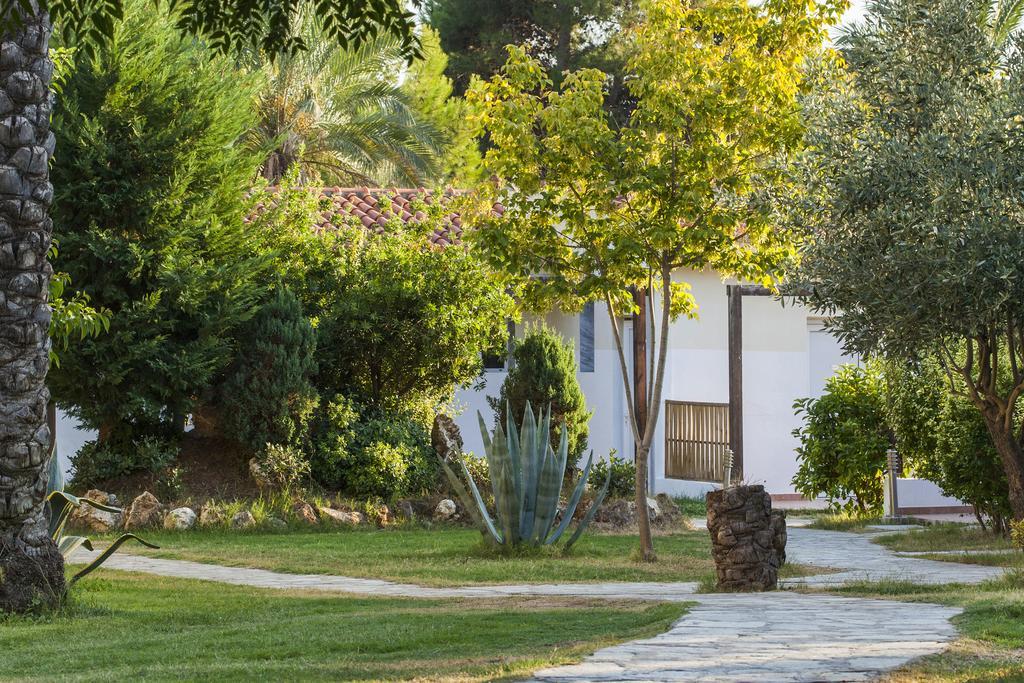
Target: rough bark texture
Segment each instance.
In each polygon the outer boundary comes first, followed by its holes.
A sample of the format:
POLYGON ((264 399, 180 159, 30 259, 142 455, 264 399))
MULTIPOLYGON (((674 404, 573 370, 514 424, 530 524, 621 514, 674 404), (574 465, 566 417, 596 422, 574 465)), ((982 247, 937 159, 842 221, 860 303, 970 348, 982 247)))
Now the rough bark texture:
POLYGON ((63 562, 48 533, 44 502, 47 485, 51 435, 45 419, 49 397, 45 382, 48 366, 50 309, 47 294, 52 271, 46 257, 51 241, 52 224, 47 213, 54 193, 48 177, 48 164, 55 142, 49 130, 52 64, 48 56, 50 27, 46 13, 35 12, 15 35, 4 35, 0 47, 0 289, 0 610, 22 610, 59 600, 63 593, 63 562))
POLYGON ((719 589, 732 591, 762 591, 776 589, 778 570, 785 561, 786 530, 785 511, 772 511, 770 496, 761 485, 733 487, 707 493, 708 530, 713 544, 712 551, 716 566, 719 589))
POLYGON ((987 428, 992 439, 994 447, 999 456, 1006 474, 1009 487, 1009 503, 1015 520, 1024 520, 1024 451, 1014 435, 1012 429, 1006 427, 1006 422, 1001 415, 993 416, 983 410, 987 428))

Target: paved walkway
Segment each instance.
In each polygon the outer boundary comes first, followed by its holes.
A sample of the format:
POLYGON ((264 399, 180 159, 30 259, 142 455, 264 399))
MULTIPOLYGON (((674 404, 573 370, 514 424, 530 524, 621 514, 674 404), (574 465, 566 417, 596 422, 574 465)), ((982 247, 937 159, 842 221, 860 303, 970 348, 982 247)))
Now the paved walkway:
MULTIPOLYGON (((855 681, 869 679, 917 657, 941 651, 957 634, 948 620, 960 610, 936 605, 785 592, 750 594, 696 594, 696 583, 624 583, 476 586, 436 588, 349 577, 289 574, 121 554, 109 558, 107 568, 276 589, 305 589, 380 596, 428 598, 471 598, 519 595, 682 601, 696 605, 664 635, 599 650, 580 664, 536 672, 537 681, 855 681)), ((786 585, 827 586, 858 580, 894 579, 928 583, 976 583, 1001 575, 1001 568, 934 561, 902 556, 871 542, 870 535, 791 528, 786 551, 791 561, 839 569, 838 573, 789 580, 786 585)), ((91 554, 81 550, 75 560, 86 561, 91 554)))

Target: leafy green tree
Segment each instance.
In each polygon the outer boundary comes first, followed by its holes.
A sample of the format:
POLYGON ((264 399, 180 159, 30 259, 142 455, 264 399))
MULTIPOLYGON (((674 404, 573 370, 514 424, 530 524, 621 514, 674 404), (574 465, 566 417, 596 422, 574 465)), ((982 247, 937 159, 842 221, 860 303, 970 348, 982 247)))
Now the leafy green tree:
MULTIPOLYGON (((982 528, 988 520, 996 532, 1006 531, 1005 520, 1011 516, 1006 477, 982 416, 965 397, 950 393, 948 386, 949 381, 937 359, 927 357, 912 362, 888 361, 882 364, 887 406, 887 419, 894 433, 898 450, 915 475, 935 482, 946 495, 953 496, 973 506, 982 528)), ((1004 377, 1011 375, 1007 368, 1004 377)))
MULTIPOLYGON (((7 200, 1 213, 4 223, 0 264, 0 297, 6 302, 0 320, 2 350, 1 374, 17 380, 0 384, 0 471, 8 493, 0 504, 0 573, 5 577, 0 586, 0 611, 19 611, 57 603, 64 593, 63 559, 48 531, 44 504, 52 455, 46 417, 49 395, 46 385, 50 346, 48 331, 51 313, 47 299, 52 268, 46 257, 51 245, 52 223, 48 214, 54 191, 49 181, 49 163, 56 145, 50 130, 50 91, 53 68, 49 43, 54 21, 68 44, 77 36, 86 36, 85 48, 93 48, 114 34, 114 23, 124 15, 123 0, 101 2, 0 0, 0 31, 5 60, 1 70, 3 101, 11 103, 1 124, 3 153, 14 164, 5 171, 7 200)), ((169 3, 182 11, 177 24, 180 32, 209 39, 223 52, 241 45, 258 46, 269 54, 302 47, 293 38, 292 23, 297 0, 248 1, 226 5, 218 0, 198 0, 186 3, 169 3)), ((316 3, 334 41, 355 46, 383 32, 400 35, 408 52, 415 52, 412 16, 399 0, 385 0, 368 4, 354 0, 323 0, 316 3)))
POLYGON ((528 402, 539 409, 551 412, 551 444, 558 444, 564 424, 569 444, 567 466, 569 472, 573 470, 586 449, 591 413, 586 408, 585 398, 577 380, 575 351, 571 342, 567 342, 556 332, 544 326, 536 326, 528 329, 523 338, 516 340, 512 353, 513 363, 500 389, 499 396, 488 399, 497 420, 507 432, 507 419, 509 410, 515 422, 519 422, 528 402))
POLYGON ((389 35, 379 36, 355 48, 346 48, 327 39, 323 24, 313 13, 305 13, 301 30, 309 48, 298 52, 277 56, 265 66, 267 82, 259 97, 259 123, 254 135, 256 145, 272 150, 264 164, 262 173, 269 182, 276 183, 294 166, 299 167, 303 180, 313 183, 417 186, 439 175, 438 157, 443 136, 433 119, 420 115, 398 82, 404 59, 402 39, 389 35))
MULTIPOLYGON (((301 35, 296 35, 296 8, 306 4, 314 5, 326 27, 328 39, 343 46, 356 45, 385 33, 399 36, 407 53, 414 53, 417 48, 414 30, 414 17, 400 0, 381 0, 370 3, 353 0, 318 0, 314 3, 307 0, 242 0, 226 3, 222 0, 192 0, 186 3, 149 0, 149 11, 159 11, 167 6, 178 12, 176 22, 180 33, 196 36, 222 53, 246 48, 264 51, 269 54, 293 52, 307 47, 301 35)), ((37 8, 38 16, 47 12, 66 42, 77 42, 91 49, 114 37, 117 23, 131 6, 132 0, 105 0, 101 2, 88 2, 81 0, 36 0, 30 5, 37 8)), ((0 28, 5 34, 17 30, 27 22, 23 13, 31 6, 23 0, 0 0, 0 28)))
POLYGON ((258 452, 269 444, 295 446, 305 441, 308 434, 308 424, 317 405, 317 393, 311 381, 316 371, 316 336, 297 299, 287 288, 281 286, 250 322, 240 329, 237 357, 219 391, 224 434, 258 452))
POLYGON ((466 124, 467 108, 464 98, 453 94, 452 82, 445 74, 449 58, 441 49, 436 31, 425 25, 421 32, 422 58, 414 61, 406 72, 402 87, 418 116, 432 123, 446 138, 440 158, 440 182, 461 187, 469 186, 480 178, 482 160, 478 145, 471 128, 466 124))
POLYGON ((481 201, 466 221, 491 266, 515 278, 528 306, 542 311, 554 305, 577 311, 586 301, 603 300, 610 320, 623 378, 629 376, 618 320, 634 308, 634 289, 657 296, 653 357, 646 422, 638 424, 629 380, 623 381, 637 455, 636 495, 640 519, 641 558, 654 560, 646 502, 649 454, 660 410, 670 323, 680 315, 695 315, 695 304, 679 274, 684 269, 714 269, 725 275, 768 284, 791 249, 785 234, 776 229, 773 197, 787 188, 776 162, 798 147, 801 136, 796 97, 804 85, 803 61, 821 48, 826 24, 837 17, 844 2, 813 4, 791 0, 759 4, 739 0, 681 3, 674 0, 651 0, 640 7, 643 18, 629 37, 636 49, 629 63, 631 94, 637 101, 626 128, 612 126, 602 107, 607 79, 599 70, 568 73, 556 91, 541 62, 515 47, 500 74, 468 92, 476 120, 493 144, 484 161, 499 182, 480 186, 481 201), (494 201, 504 208, 493 212, 494 201))
POLYGON ((892 445, 892 438, 886 418, 884 385, 880 374, 876 369, 844 364, 827 382, 822 397, 798 399, 794 405, 797 415, 803 415, 804 423, 792 433, 801 441, 797 450, 798 470, 792 481, 798 492, 812 499, 824 493, 832 509, 867 514, 881 512, 883 501, 883 474, 886 463, 886 452, 892 445))
POLYGON ((470 384, 481 372, 481 352, 501 347, 505 343, 507 317, 512 314, 512 302, 501 283, 466 248, 433 246, 428 237, 446 220, 442 201, 416 208, 428 217, 422 222, 407 225, 394 215, 379 235, 360 226, 342 225, 336 232, 321 237, 321 247, 335 253, 336 269, 318 290, 335 293, 319 319, 319 384, 324 392, 341 394, 371 409, 406 411, 447 401, 457 386, 470 384))
POLYGON ((489 78, 497 74, 505 61, 507 44, 528 45, 530 54, 552 73, 555 80, 560 79, 562 72, 587 67, 601 67, 619 81, 626 70, 621 54, 612 47, 614 39, 632 14, 633 1, 619 2, 604 0, 428 0, 425 7, 428 22, 439 34, 441 46, 450 57, 448 73, 454 80, 457 93, 461 94, 468 89, 473 75, 489 78))
POLYGON ((52 174, 56 190, 54 210, 61 247, 60 261, 77 287, 96 305, 112 311, 108 333, 82 341, 51 375, 51 385, 60 404, 101 432, 101 441, 118 431, 144 430, 188 412, 232 358, 232 330, 252 314, 263 287, 259 280, 263 265, 252 257, 244 219, 249 205, 245 195, 259 158, 238 143, 255 119, 250 105, 255 84, 241 74, 225 80, 232 67, 226 58, 211 60, 202 48, 184 40, 166 17, 148 11, 137 1, 111 41, 92 57, 81 52, 65 85, 52 127, 63 152, 55 158, 52 174))
POLYGON ((1019 230, 1024 204, 1024 118, 1024 62, 1014 40, 1001 42, 977 19, 991 3, 948 0, 898 0, 871 3, 865 21, 850 29, 841 42, 846 67, 825 72, 822 90, 804 103, 810 130, 801 193, 796 194, 795 222, 806 235, 799 280, 812 293, 807 302, 816 310, 830 314, 841 311, 831 325, 848 348, 899 358, 937 357, 952 390, 970 400, 981 413, 1004 468, 1014 518, 1024 518, 1024 453, 1015 418, 1024 381, 1024 231, 1019 230))

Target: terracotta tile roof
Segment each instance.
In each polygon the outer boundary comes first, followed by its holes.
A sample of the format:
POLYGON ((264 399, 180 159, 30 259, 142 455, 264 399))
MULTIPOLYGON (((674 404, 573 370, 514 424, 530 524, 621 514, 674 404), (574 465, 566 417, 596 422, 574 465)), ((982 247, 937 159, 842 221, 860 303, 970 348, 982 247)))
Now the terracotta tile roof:
MULTIPOLYGON (((322 189, 322 197, 330 201, 330 207, 324 210, 322 222, 313 228, 318 231, 329 230, 336 221, 336 216, 345 215, 356 219, 368 230, 383 233, 388 220, 397 215, 406 223, 413 223, 425 219, 425 214, 414 206, 421 203, 429 205, 438 200, 437 193, 423 188, 400 189, 396 188, 351 188, 330 187, 322 189)), ((440 246, 444 246, 460 241, 463 230, 459 215, 454 212, 445 217, 442 227, 437 228, 430 238, 431 242, 440 246)), ((458 191, 448 189, 441 196, 441 201, 456 196, 458 191)))

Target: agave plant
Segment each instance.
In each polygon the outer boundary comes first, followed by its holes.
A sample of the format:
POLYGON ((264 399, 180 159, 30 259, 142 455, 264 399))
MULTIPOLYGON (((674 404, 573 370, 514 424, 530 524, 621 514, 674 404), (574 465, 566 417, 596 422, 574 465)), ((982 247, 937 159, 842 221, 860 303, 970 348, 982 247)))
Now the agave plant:
MULTIPOLYGON (((87 537, 64 534, 65 525, 73 510, 87 505, 99 510, 115 514, 121 513, 121 509, 100 503, 91 499, 74 496, 64 490, 64 477, 57 459, 54 455, 51 460, 47 499, 49 518, 49 533, 66 561, 78 548, 83 547, 91 551, 95 548, 87 537)), ((99 567, 128 540, 134 540, 150 548, 157 549, 158 547, 131 533, 126 533, 117 538, 108 548, 84 568, 71 577, 68 582, 70 586, 99 567)))
MULTIPOLYGON (((482 530, 498 544, 505 546, 542 546, 556 543, 568 528, 581 498, 593 463, 592 452, 564 508, 560 522, 555 525, 560 506, 560 496, 567 463, 568 441, 563 424, 557 452, 551 446, 550 429, 551 412, 541 410, 537 416, 527 401, 521 428, 517 430, 510 407, 506 405, 508 430, 506 435, 499 421, 490 436, 482 416, 478 413, 494 497, 495 519, 490 513, 463 460, 459 460, 463 477, 458 476, 449 463, 442 459, 442 466, 458 496, 482 530)), ((577 541, 591 521, 606 495, 610 481, 609 477, 564 547, 569 548, 577 541)))

